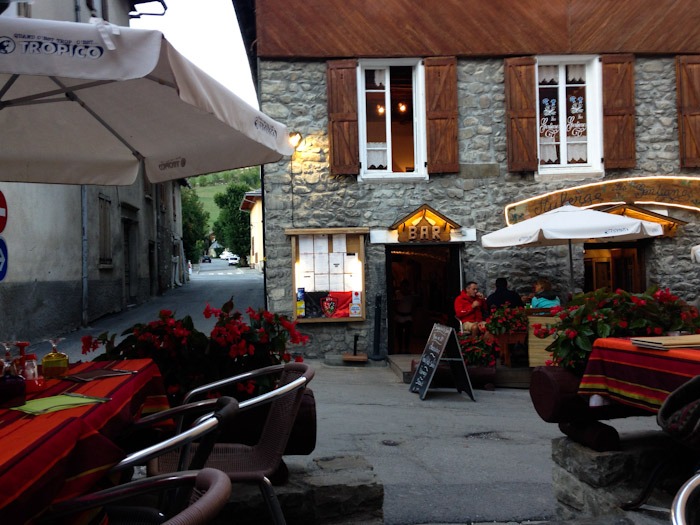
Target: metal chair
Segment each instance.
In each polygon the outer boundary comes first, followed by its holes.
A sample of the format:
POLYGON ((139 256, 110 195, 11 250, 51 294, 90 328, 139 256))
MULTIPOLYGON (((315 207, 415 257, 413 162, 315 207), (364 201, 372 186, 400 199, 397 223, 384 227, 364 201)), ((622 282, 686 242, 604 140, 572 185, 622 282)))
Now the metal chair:
MULTIPOLYGON (((239 410, 243 411, 266 404, 271 405, 258 443, 252 446, 235 443, 216 443, 210 453, 201 450, 201 444, 192 443, 187 457, 170 454, 157 457, 148 463, 148 475, 155 475, 180 470, 182 463, 192 458, 208 457, 202 466, 216 468, 228 474, 232 482, 253 483, 257 484, 266 503, 271 517, 275 523, 282 525, 286 522, 279 503, 269 478, 279 466, 295 419, 298 412, 304 390, 314 375, 314 369, 303 363, 290 363, 268 367, 222 380, 196 389, 186 396, 187 401, 241 381, 281 374, 276 389, 238 404, 239 410)), ((192 459, 191 465, 199 466, 198 461, 192 459)))
POLYGON ((229 396, 222 398, 190 403, 143 418, 134 423, 133 428, 138 430, 172 418, 188 416, 197 418, 189 429, 130 454, 110 470, 110 474, 121 473, 163 454, 174 453, 183 457, 187 454, 186 445, 199 439, 200 454, 192 456, 189 469, 171 474, 129 482, 54 505, 41 519, 41 523, 54 523, 67 516, 77 514, 93 508, 103 507, 111 523, 122 523, 131 525, 157 523, 181 524, 185 525, 206 523, 218 514, 230 497, 231 483, 228 476, 213 469, 205 469, 206 473, 199 475, 198 470, 216 442, 219 432, 238 414, 238 402, 229 396), (161 499, 155 507, 131 504, 120 506, 106 506, 116 501, 154 492, 168 493, 167 497, 161 499), (184 489, 194 485, 194 490, 188 490, 189 498, 184 489), (226 483, 221 481, 221 475, 225 477, 226 483))
POLYGON ((60 503, 52 507, 50 514, 42 522, 48 523, 57 522, 95 508, 103 507, 111 525, 117 524, 132 525, 157 523, 167 525, 206 525, 216 518, 228 502, 231 492, 231 483, 229 477, 222 472, 214 469, 203 469, 198 471, 185 471, 156 477, 144 478, 60 503), (113 506, 114 503, 150 494, 184 488, 190 489, 191 494, 184 509, 168 517, 156 509, 130 506, 125 507, 113 506))

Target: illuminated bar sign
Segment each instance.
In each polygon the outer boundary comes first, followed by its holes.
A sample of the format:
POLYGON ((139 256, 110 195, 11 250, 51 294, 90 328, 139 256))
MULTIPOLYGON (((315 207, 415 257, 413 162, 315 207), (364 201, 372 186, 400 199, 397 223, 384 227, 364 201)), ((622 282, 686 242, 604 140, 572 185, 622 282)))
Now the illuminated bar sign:
POLYGON ((426 204, 425 204, 413 212, 395 222, 390 228, 397 230, 399 242, 407 243, 444 242, 449 242, 451 238, 450 230, 462 228, 461 226, 435 210, 426 204))

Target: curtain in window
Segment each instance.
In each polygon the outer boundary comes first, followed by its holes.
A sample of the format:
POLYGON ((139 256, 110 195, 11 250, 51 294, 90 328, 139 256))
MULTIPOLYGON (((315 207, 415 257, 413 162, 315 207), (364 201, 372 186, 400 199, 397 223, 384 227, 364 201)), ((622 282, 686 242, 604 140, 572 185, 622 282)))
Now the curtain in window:
POLYGON ((567 83, 585 83, 585 72, 586 68, 585 64, 568 64, 567 67, 567 83))
POLYGON ((539 83, 549 83, 558 81, 558 66, 553 65, 551 66, 539 66, 538 70, 539 74, 539 83))

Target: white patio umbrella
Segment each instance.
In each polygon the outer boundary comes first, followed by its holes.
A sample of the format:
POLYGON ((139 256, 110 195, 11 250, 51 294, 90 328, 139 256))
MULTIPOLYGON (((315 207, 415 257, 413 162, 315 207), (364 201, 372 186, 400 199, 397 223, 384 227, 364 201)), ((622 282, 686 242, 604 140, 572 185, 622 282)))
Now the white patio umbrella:
POLYGON ((593 240, 603 240, 607 242, 626 241, 662 235, 663 227, 657 223, 635 219, 621 215, 612 214, 590 209, 580 208, 567 204, 561 207, 482 236, 482 246, 486 248, 497 248, 517 246, 547 246, 569 244, 570 285, 573 290, 573 256, 572 243, 581 243, 593 240))
POLYGON ((126 185, 134 183, 142 163, 149 181, 159 182, 219 171, 274 162, 292 153, 286 127, 253 108, 179 54, 159 31, 135 29, 113 26, 102 21, 90 24, 7 17, 2 16, 0 22, 0 181, 76 184, 126 185))

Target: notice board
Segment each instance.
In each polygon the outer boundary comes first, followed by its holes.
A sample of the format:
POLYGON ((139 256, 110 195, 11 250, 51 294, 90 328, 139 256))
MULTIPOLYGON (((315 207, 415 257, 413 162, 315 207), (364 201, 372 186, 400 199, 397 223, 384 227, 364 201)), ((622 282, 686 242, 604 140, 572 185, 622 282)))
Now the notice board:
POLYGON ((421 359, 416 368, 409 390, 420 394, 420 398, 424 400, 436 371, 440 362, 448 364, 453 380, 458 392, 465 392, 475 402, 471 384, 455 331, 451 327, 435 323, 427 340, 421 359))

